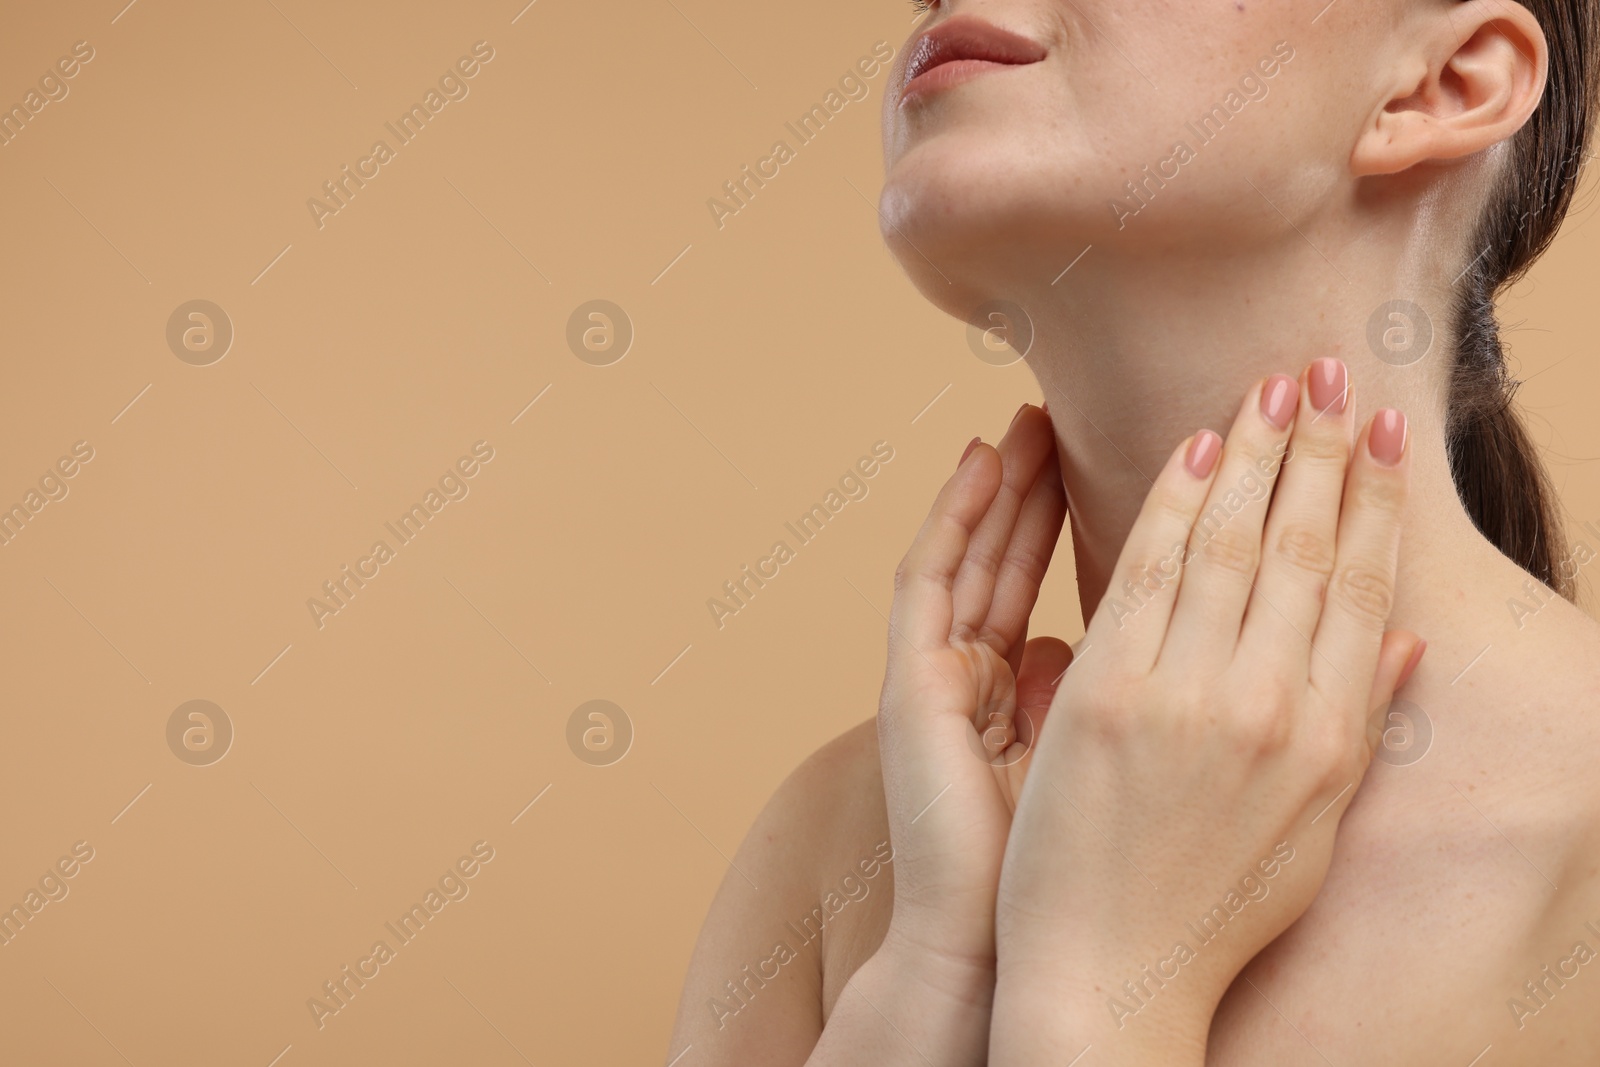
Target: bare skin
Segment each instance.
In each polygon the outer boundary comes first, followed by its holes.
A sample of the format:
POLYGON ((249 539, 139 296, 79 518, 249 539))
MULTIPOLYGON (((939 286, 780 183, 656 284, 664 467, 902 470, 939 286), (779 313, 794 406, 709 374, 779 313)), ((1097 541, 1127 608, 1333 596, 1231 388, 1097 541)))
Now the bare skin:
MULTIPOLYGON (((1468 1062, 1488 1045, 1494 1063, 1587 1064, 1600 1052, 1599 989, 1584 966, 1536 1015, 1517 1019, 1508 998, 1536 1008, 1522 984, 1570 953, 1574 941, 1596 942, 1584 923, 1600 919, 1600 885, 1595 862, 1600 801, 1587 763, 1600 737, 1593 718, 1600 675, 1594 668, 1595 626, 1564 602, 1550 606, 1547 638, 1508 646, 1522 670, 1488 671, 1450 687, 1452 669, 1425 661, 1401 696, 1424 707, 1450 709, 1434 717, 1436 747, 1416 765, 1374 767, 1345 816, 1328 881, 1304 918, 1257 957, 1224 998, 1213 1022, 1209 1062, 1234 1065, 1356 1062, 1394 1065, 1468 1062)), ((807 916, 876 843, 889 839, 874 723, 867 721, 822 749, 792 776, 765 811, 735 861, 765 890, 757 894, 732 871, 720 891, 685 989, 674 1050, 691 1043, 720 1063, 804 1063, 846 981, 881 945, 893 907, 892 867, 829 922, 820 945, 803 947, 784 924, 807 916), (709 1000, 736 1004, 720 986, 784 937, 802 954, 721 1028, 709 1000)), ((1504 610, 1463 581, 1455 591, 1465 610, 1504 610)))
MULTIPOLYGON (((1600 983, 1583 964, 1561 987, 1540 971, 1570 956, 1575 942, 1600 943, 1585 923, 1600 925, 1600 790, 1587 764, 1600 736, 1594 714, 1600 689, 1600 626, 1564 601, 1553 601, 1519 632, 1503 623, 1505 589, 1520 589, 1520 571, 1498 555, 1443 589, 1462 619, 1492 620, 1494 629, 1431 638, 1428 653, 1398 696, 1429 710, 1435 736, 1426 757, 1408 766, 1374 763, 1342 820, 1328 879, 1303 917, 1259 954, 1230 986, 1213 1019, 1206 1062, 1242 1066, 1308 1063, 1466 1064, 1490 1046, 1481 1063, 1587 1065, 1600 1053, 1600 983), (1457 673, 1490 638, 1502 659, 1457 673), (1546 1007, 1527 993, 1527 981, 1544 982, 1546 1007), (1511 998, 1537 1013, 1512 1011, 1511 998)), ((762 890, 731 870, 716 898, 686 983, 672 1052, 692 1043, 702 1063, 804 1064, 850 977, 880 949, 892 915, 894 864, 870 881, 859 876, 859 862, 890 837, 875 723, 866 722, 834 740, 799 767, 764 810, 734 861, 762 890), (822 938, 805 944, 788 923, 798 924, 853 872, 866 893, 828 918, 822 938), (747 977, 778 939, 799 953, 764 987, 747 977), (724 986, 730 980, 744 981, 743 1005, 724 986)))
MULTIPOLYGON (((1058 482, 1070 517, 1077 585, 1086 620, 1120 590, 1117 562, 1163 458, 1194 426, 1223 426, 1249 383, 1285 367, 1286 351, 1347 360, 1359 419, 1388 404, 1412 416, 1412 473, 1388 628, 1425 636, 1429 649, 1397 697, 1422 708, 1433 730, 1427 755, 1410 765, 1373 761, 1341 816, 1327 876, 1300 918, 1240 965, 1211 1013, 1203 1054, 1209 1064, 1593 1064, 1600 1056, 1600 958, 1579 963, 1574 946, 1600 951, 1600 779, 1589 765, 1600 739, 1600 624, 1530 580, 1477 532, 1457 497, 1444 444, 1449 364, 1437 358, 1399 369, 1368 356, 1364 332, 1371 309, 1398 295, 1447 307, 1450 283, 1475 253, 1467 238, 1507 139, 1529 118, 1544 83, 1546 41, 1525 9, 1504 0, 1343 0, 1312 28, 1296 5, 1038 0, 946 0, 934 17, 979 16, 1049 46, 1048 60, 978 78, 907 109, 886 101, 885 239, 931 302, 963 318, 985 299, 1010 299, 1028 308, 1037 338, 1028 358, 1050 408, 1058 482), (1165 152, 1197 102, 1271 52, 1278 39, 1295 43, 1270 93, 1132 219, 1109 221, 1106 193, 1165 152), (1063 282, 1057 272, 1089 244, 1095 247, 1063 282), (1129 64, 1154 72, 1161 87, 1147 91, 1129 64)), ((686 983, 668 1059, 693 1046, 681 1064, 984 1063, 994 1045, 984 1032, 1004 1018, 1008 1038, 1050 1029, 1056 1010, 1006 1011, 981 945, 916 953, 890 934, 905 855, 868 878, 861 862, 894 835, 884 780, 898 760, 867 722, 820 750, 785 782, 751 830, 713 905, 686 983), (789 928, 831 897, 836 909, 815 942, 789 928), (795 955, 768 965, 778 940, 795 955)), ((1175 981, 1126 1024, 1135 1029, 1189 994, 1175 981)), ((1136 862, 1163 831, 1155 822, 1117 846, 1136 862)), ((1020 705, 1063 710, 1021 681, 1020 705)))

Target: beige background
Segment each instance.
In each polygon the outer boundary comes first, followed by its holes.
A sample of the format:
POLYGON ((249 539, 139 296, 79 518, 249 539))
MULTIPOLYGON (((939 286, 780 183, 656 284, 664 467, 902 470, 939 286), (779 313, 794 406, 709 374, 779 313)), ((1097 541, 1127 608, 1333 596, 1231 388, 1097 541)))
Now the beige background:
MULTIPOLYGON (((0 103, 18 102, 55 60, 86 39, 96 55, 0 154, 4 376, 0 392, 0 504, 9 507, 81 439, 96 455, 0 554, 5 656, 0 907, 19 902, 75 841, 95 855, 0 953, 6 1061, 61 1064, 664 1063, 677 988, 705 907, 744 831, 771 790, 807 753, 874 710, 891 573, 932 495, 974 433, 993 437, 1036 391, 1025 366, 985 366, 968 349, 963 327, 922 303, 877 240, 881 75, 720 231, 705 204, 882 39, 900 50, 913 13, 899 0, 761 6, 724 0, 554 0, 426 4, 115 1, 12 7, 0 38, 0 103), (827 530, 719 631, 705 604, 880 439, 896 456, 827 530), (480 40, 495 50, 469 87, 319 230, 305 204, 480 40), (319 1031, 306 1004, 480 839, 495 850, 468 887, 319 1031), (480 439, 495 458, 321 630, 305 605, 480 439), (622 305, 637 333, 624 360, 596 368, 566 348, 568 315, 596 297, 622 305), (598 697, 624 708, 637 735, 620 763, 586 766, 565 741, 572 710, 598 697), (220 304, 237 334, 219 363, 189 366, 166 346, 168 316, 193 298, 220 304), (221 762, 193 767, 167 747, 167 719, 192 698, 219 704, 237 733, 221 762)), ((1600 238, 1587 205, 1506 313, 1526 402, 1575 522, 1600 519, 1593 288, 1600 238)), ((1079 635, 1067 565, 1048 588, 1037 632, 1079 635)))

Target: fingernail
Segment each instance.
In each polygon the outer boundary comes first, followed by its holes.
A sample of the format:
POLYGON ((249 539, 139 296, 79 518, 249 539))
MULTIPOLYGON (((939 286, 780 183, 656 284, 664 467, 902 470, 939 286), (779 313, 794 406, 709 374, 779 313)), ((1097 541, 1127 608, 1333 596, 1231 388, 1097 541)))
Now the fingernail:
POLYGON ((1312 404, 1319 411, 1331 414, 1338 414, 1344 410, 1348 389, 1348 373, 1345 363, 1335 358, 1322 358, 1311 364, 1308 380, 1309 393, 1312 404))
POLYGON ((1048 402, 1046 401, 1041 404, 1041 410, 1047 414, 1049 411, 1048 402))
POLYGON ((1188 469, 1195 477, 1203 479, 1209 476, 1220 454, 1222 440, 1215 432, 1208 430, 1201 430, 1193 439, 1187 453, 1185 462, 1188 469))
POLYGON ((1261 413, 1266 420, 1280 431, 1287 428, 1297 405, 1299 394, 1298 382, 1286 375, 1276 373, 1263 384, 1260 402, 1261 413))
POLYGON ((1415 646, 1400 674, 1396 687, 1397 691, 1405 685, 1418 665, 1427 647, 1427 643, 1424 638, 1415 646))
POLYGON ((1016 422, 1027 409, 1030 406, 1026 403, 1023 403, 1014 415, 1012 422, 1012 426, 1016 422))
POLYGON ((1393 467, 1399 463, 1405 448, 1407 433, 1407 421, 1405 415, 1397 409, 1381 409, 1375 416, 1369 438, 1369 450, 1374 459, 1383 465, 1393 467))
POLYGON ((981 437, 974 437, 963 453, 960 461, 958 461, 958 469, 966 460, 981 441, 981 437))

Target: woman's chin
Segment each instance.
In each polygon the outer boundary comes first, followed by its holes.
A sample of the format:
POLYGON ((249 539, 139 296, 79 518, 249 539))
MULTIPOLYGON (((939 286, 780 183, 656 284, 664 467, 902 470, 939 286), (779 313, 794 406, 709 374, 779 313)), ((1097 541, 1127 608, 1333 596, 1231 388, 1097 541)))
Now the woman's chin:
POLYGON ((1063 251, 1072 248, 1072 256, 1088 242, 1080 237, 1084 220, 1060 217, 1023 197, 1008 197, 1003 190, 970 183, 891 182, 885 185, 881 202, 881 235, 917 289, 935 306, 966 322, 984 305, 997 299, 1024 302, 1048 289, 1061 270, 1063 251))

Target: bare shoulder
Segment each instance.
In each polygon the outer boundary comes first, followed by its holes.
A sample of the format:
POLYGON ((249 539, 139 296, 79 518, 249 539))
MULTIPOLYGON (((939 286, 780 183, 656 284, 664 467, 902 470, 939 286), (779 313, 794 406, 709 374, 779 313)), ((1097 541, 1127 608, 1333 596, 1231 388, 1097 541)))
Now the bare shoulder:
POLYGON ((1389 724, 1399 747, 1380 752, 1339 826, 1335 856, 1322 890, 1306 914, 1252 963, 1220 1006, 1213 1025, 1214 1061, 1253 1067, 1303 1059, 1307 1041, 1329 1061, 1393 1064, 1472 1062, 1560 1067, 1600 1062, 1600 734, 1600 626, 1572 604, 1554 599, 1519 629, 1509 612, 1486 611, 1465 638, 1430 649, 1418 673, 1390 708, 1389 724))
POLYGON ((680 1000, 670 1056, 693 1044, 698 1064, 802 1064, 820 1035, 827 1013, 845 979, 875 950, 887 925, 887 907, 892 898, 892 863, 879 764, 875 721, 869 720, 841 734, 808 757, 778 787, 748 832, 718 890, 699 936, 680 1000))
POLYGON ((1494 821, 1496 841, 1516 872, 1546 901, 1531 917, 1523 951, 1509 959, 1500 1016, 1505 1049, 1512 1061, 1543 1064, 1592 1063, 1600 1058, 1600 772, 1600 624, 1574 605, 1556 600, 1523 628, 1510 655, 1521 662, 1508 672, 1503 697, 1510 724, 1501 739, 1501 759, 1482 758, 1463 798, 1477 803, 1480 822, 1494 821), (1495 802, 1500 812, 1489 811, 1486 800, 1495 802))
MULTIPOLYGON (((1600 757, 1600 624, 1576 605, 1557 599, 1506 643, 1503 668, 1490 673, 1497 678, 1485 688, 1498 703, 1505 734, 1496 739, 1507 755, 1516 754, 1529 779, 1525 784, 1542 802, 1541 807, 1554 825, 1600 827, 1600 774, 1596 774, 1596 759, 1600 757)), ((1485 658, 1500 650, 1491 645, 1485 658)))

